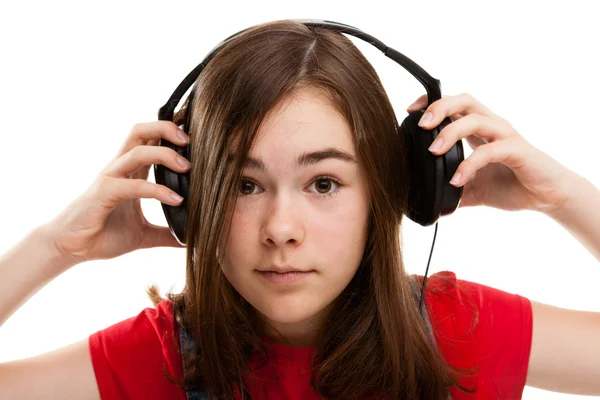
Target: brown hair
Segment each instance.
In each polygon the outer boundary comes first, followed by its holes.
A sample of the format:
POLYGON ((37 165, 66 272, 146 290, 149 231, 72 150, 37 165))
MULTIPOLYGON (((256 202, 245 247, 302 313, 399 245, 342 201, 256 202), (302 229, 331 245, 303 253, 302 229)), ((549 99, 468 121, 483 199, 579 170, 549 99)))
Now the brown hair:
MULTIPOLYGON (((229 42, 207 65, 195 84, 195 89, 175 117, 177 125, 184 122, 189 112, 192 161, 186 232, 186 283, 182 294, 167 294, 173 303, 176 322, 199 343, 194 353, 184 355, 185 375, 179 386, 200 388, 216 399, 233 399, 235 385, 245 400, 251 398, 242 377, 250 373, 248 360, 254 349, 265 350, 260 340, 267 328, 256 315, 255 310, 230 284, 220 269, 217 252, 223 255, 240 182, 242 166, 265 115, 286 96, 303 87, 319 88, 350 124, 359 161, 366 174, 371 206, 367 241, 362 260, 354 277, 336 300, 329 319, 331 323, 322 332, 314 353, 311 383, 316 394, 324 398, 362 399, 371 396, 413 399, 445 399, 452 385, 471 392, 458 384, 460 371, 448 365, 430 340, 427 328, 420 316, 403 263, 399 237, 402 218, 407 209, 407 158, 393 108, 373 67, 349 39, 340 33, 283 20, 255 26, 229 42)), ((147 291, 155 303, 161 299, 155 286, 147 291)))

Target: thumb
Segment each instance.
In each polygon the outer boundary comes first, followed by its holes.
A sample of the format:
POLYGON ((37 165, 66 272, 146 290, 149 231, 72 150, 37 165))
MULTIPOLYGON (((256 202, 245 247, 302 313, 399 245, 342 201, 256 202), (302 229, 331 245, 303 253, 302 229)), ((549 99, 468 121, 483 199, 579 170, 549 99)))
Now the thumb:
POLYGON ((470 207, 479 206, 483 205, 478 196, 477 192, 478 188, 476 187, 474 177, 468 181, 463 187, 463 192, 461 198, 460 205, 459 203, 459 208, 464 207, 470 207))
POLYGON ((149 223, 146 228, 144 235, 144 242, 140 248, 165 247, 186 248, 180 244, 170 231, 168 227, 158 226, 149 223))

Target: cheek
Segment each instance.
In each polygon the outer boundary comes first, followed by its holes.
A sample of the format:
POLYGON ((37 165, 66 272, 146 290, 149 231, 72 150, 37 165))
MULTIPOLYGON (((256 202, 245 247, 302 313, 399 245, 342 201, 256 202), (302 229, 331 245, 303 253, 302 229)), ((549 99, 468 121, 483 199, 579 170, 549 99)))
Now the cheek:
MULTIPOLYGON (((337 265, 342 266, 353 265, 359 262, 364 250, 367 232, 368 210, 367 200, 363 197, 357 195, 353 195, 339 201, 333 200, 318 200, 329 204, 314 204, 302 212, 302 219, 294 221, 304 233, 305 237, 301 246, 306 253, 307 258, 313 261, 322 261, 321 269, 327 265, 337 265)), ((227 256, 230 265, 244 265, 253 260, 258 263, 264 251, 260 237, 261 223, 269 223, 266 219, 270 215, 262 215, 257 204, 238 203, 233 216, 231 228, 227 244, 227 256)))
POLYGON ((258 226, 253 226, 250 222, 252 219, 247 215, 236 211, 231 222, 231 227, 228 238, 226 248, 226 265, 239 265, 254 258, 254 252, 258 251, 258 239, 257 235, 258 231, 258 226))
POLYGON ((365 210, 365 206, 357 201, 354 202, 340 203, 329 213, 314 216, 311 221, 310 229, 316 234, 326 236, 318 239, 325 239, 328 241, 339 239, 345 239, 338 241, 343 242, 350 240, 355 240, 359 242, 364 233, 367 217, 365 210))
POLYGON ((338 272, 336 275, 344 275, 349 274, 353 275, 362 257, 366 243, 367 231, 367 218, 363 204, 360 208, 357 201, 356 203, 338 208, 334 217, 325 219, 315 219, 313 222, 313 232, 315 249, 327 264, 325 265, 337 266, 338 272))

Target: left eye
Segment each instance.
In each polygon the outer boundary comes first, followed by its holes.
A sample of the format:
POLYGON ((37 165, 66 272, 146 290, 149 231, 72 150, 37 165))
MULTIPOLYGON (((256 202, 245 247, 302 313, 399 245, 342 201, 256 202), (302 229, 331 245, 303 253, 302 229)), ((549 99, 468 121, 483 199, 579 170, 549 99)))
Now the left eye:
MULTIPOLYGON (((315 194, 318 196, 330 196, 337 193, 341 184, 339 181, 330 177, 319 177, 312 182, 309 186, 310 187, 314 185, 317 193, 315 194), (336 188, 332 191, 332 185, 336 188)), ((248 195, 257 194, 253 191, 259 185, 247 178, 243 178, 241 182, 240 195, 248 195)))
POLYGON ((314 183, 316 189, 319 193, 321 195, 326 195, 336 191, 335 189, 331 192, 330 192, 332 185, 338 185, 338 182, 334 181, 333 179, 327 178, 317 178, 311 185, 311 187, 314 183))

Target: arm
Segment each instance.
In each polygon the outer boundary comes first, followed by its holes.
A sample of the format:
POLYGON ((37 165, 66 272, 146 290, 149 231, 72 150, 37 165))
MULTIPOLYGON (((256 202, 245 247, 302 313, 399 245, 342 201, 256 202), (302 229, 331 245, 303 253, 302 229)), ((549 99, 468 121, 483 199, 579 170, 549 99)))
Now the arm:
MULTIPOLYGON (((35 357, 0 364, 0 398, 41 399, 67 398, 72 399, 100 399, 88 347, 88 340, 86 339, 64 348, 35 357)), ((52 242, 48 237, 44 225, 35 229, 0 258, 0 291, 3 295, 0 304, 0 326, 23 304, 49 282, 77 263, 61 257, 53 248, 52 242)))
MULTIPOLYGON (((170 197, 175 192, 165 186, 147 182, 148 171, 157 161, 174 171, 185 172, 189 167, 181 167, 177 161, 180 156, 170 148, 157 146, 161 138, 180 145, 188 144, 190 139, 181 139, 178 135, 178 125, 168 121, 154 121, 135 125, 118 154, 100 174, 86 192, 77 198, 54 219, 34 230, 8 252, 0 258, 0 291, 5 299, 0 304, 0 326, 28 299, 54 278, 76 264, 91 260, 114 258, 136 250, 161 246, 182 247, 167 228, 148 223, 141 210, 140 198, 153 198, 170 205, 179 204, 182 200, 174 200, 170 197)), ((0 365, 0 398, 37 399, 100 399, 99 391, 87 339, 65 348, 43 355, 0 365)))
MULTIPOLYGON (((600 366, 600 312, 590 312, 564 309, 531 301, 533 314, 533 338, 527 380, 527 385, 547 390, 584 395, 600 395, 600 381, 597 376, 600 366)), ((574 173, 570 184, 568 200, 563 207, 548 215, 559 223, 584 245, 596 258, 600 261, 600 191, 584 178, 574 173)))
POLYGON ((564 206, 553 212, 546 214, 560 224, 576 238, 600 262, 600 190, 582 176, 572 173, 573 177, 570 181, 569 195, 567 201, 564 206))
POLYGON ((48 283, 63 272, 74 266, 75 262, 69 261, 53 250, 44 226, 40 226, 30 233, 0 258, 0 291, 4 300, 0 304, 0 327, 24 303, 48 283))

